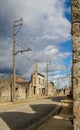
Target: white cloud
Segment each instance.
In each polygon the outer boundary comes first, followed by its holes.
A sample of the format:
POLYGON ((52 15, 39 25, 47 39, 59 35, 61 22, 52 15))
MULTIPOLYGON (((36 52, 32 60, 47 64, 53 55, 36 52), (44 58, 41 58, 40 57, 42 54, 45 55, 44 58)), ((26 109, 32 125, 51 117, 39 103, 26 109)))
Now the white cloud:
POLYGON ((25 32, 27 33, 27 26, 31 34, 33 34, 37 36, 39 36, 43 39, 50 39, 48 40, 52 39, 58 42, 62 42, 64 39, 64 41, 69 39, 70 37, 70 26, 71 26, 69 22, 64 16, 65 10, 66 10, 65 8, 64 1, 66 0, 60 0, 62 1, 57 0, 51 1, 53 0, 43 0, 45 1, 39 0, 26 0, 28 1, 24 0, 21 1, 17 0, 12 0, 10 3, 10 0, 8 0, 7 3, 12 9, 12 12, 14 9, 15 17, 16 15, 15 19, 16 21, 16 17, 20 18, 18 17, 23 17, 24 23, 25 32))
MULTIPOLYGON (((24 75, 24 77, 29 76, 30 78, 30 75, 33 71, 34 67, 34 63, 36 59, 39 61, 39 70, 43 73, 45 73, 46 63, 47 61, 51 61, 52 63, 56 63, 55 67, 52 64, 51 69, 52 71, 54 67, 54 70, 59 71, 60 66, 62 66, 62 62, 63 60, 68 58, 71 54, 72 53, 67 51, 65 52, 61 52, 60 50, 60 46, 62 42, 65 42, 69 40, 71 35, 70 32, 71 25, 64 15, 65 12, 71 10, 68 8, 67 10, 65 7, 65 3, 64 5, 65 0, 19 0, 8 0, 4 2, 3 1, 0 5, 0 7, 4 7, 2 8, 0 8, 1 13, 2 11, 2 15, 0 14, 2 19, 3 29, 4 31, 4 26, 8 27, 7 28, 6 32, 5 30, 5 35, 7 35, 9 32, 11 37, 7 36, 3 41, 1 38, 0 43, 1 41, 2 51, 0 48, 0 54, 4 57, 1 57, 1 64, 3 68, 3 65, 5 69, 6 65, 8 68, 12 66, 12 62, 13 44, 13 37, 12 39, 13 34, 12 30, 13 28, 13 22, 14 20, 18 20, 19 18, 23 17, 23 26, 20 31, 16 36, 19 41, 21 41, 20 43, 23 48, 25 49, 29 47, 33 48, 31 52, 27 52, 21 56, 20 54, 16 57, 17 61, 16 64, 18 71, 24 75), (9 24, 8 22, 8 26, 4 24, 3 19, 4 16, 5 18, 4 22, 5 21, 10 21, 10 27, 9 24)), ((17 48, 21 50, 18 46, 17 48)), ((3 36, 4 34, 4 33, 2 34, 3 36)))
POLYGON ((60 53, 58 54, 58 58, 64 59, 65 58, 70 56, 72 54, 70 52, 66 52, 64 53, 60 53))
POLYGON ((45 55, 54 55, 58 53, 59 52, 58 48, 57 48, 54 46, 47 46, 44 50, 45 55))

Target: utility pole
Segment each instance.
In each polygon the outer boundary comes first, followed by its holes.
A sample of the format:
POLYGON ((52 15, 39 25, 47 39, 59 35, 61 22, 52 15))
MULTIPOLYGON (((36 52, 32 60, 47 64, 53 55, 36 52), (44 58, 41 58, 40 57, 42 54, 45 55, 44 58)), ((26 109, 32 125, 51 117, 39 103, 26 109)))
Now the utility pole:
POLYGON ((15 87, 16 83, 16 55, 19 53, 21 53, 32 50, 29 48, 27 50, 23 50, 19 51, 16 52, 16 36, 18 32, 23 24, 23 19, 21 18, 20 20, 14 21, 13 30, 13 101, 15 101, 15 89, 16 85, 15 87), (17 30, 16 27, 19 27, 17 30))
POLYGON ((67 70, 67 88, 69 85, 69 78, 68 69, 68 65, 66 66, 67 70))
POLYGON ((46 95, 48 95, 49 88, 48 87, 48 68, 50 64, 50 63, 47 62, 46 71, 46 81, 47 85, 46 90, 46 95))
POLYGON ((46 94, 47 96, 48 94, 48 64, 47 62, 46 73, 47 74, 46 77, 47 82, 45 83, 47 83, 46 94))
POLYGON ((16 35, 20 28, 19 27, 17 31, 16 28, 17 26, 21 27, 23 24, 23 19, 21 18, 20 20, 14 21, 13 30, 13 102, 15 99, 15 88, 16 74, 16 35))
POLYGON ((35 64, 35 70, 38 74, 38 61, 36 59, 35 64))
POLYGON ((59 77, 57 77, 57 81, 58 93, 59 95, 59 84, 60 86, 59 81, 59 77))

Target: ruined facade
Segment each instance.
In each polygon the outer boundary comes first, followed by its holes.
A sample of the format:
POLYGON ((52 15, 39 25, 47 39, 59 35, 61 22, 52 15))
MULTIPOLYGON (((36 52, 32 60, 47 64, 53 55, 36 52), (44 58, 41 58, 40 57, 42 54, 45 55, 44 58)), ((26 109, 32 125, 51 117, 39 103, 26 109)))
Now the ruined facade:
POLYGON ((45 94, 45 79, 44 75, 41 74, 36 71, 32 74, 31 79, 32 93, 33 97, 38 96, 44 96, 45 94))
POLYGON ((45 81, 45 76, 39 73, 37 72, 39 71, 35 71, 31 76, 31 77, 30 81, 27 82, 23 80, 22 76, 18 76, 16 77, 15 92, 15 97, 14 96, 13 81, 13 76, 8 77, 6 80, 2 79, 2 77, 0 77, 0 102, 4 102, 13 101, 14 99, 15 98, 15 100, 20 100, 30 98, 32 98, 37 97, 35 98, 42 96, 55 96, 56 94, 56 88, 49 83, 48 84, 49 90, 48 88, 48 93, 46 93, 47 85, 45 81))
MULTIPOLYGON (((0 102, 4 102, 13 101, 13 76, 12 76, 8 77, 8 78, 4 80, 5 79, 0 78, 0 102)), ((28 87, 28 85, 26 81, 25 83, 21 76, 17 77, 16 76, 16 80, 15 93, 15 100, 24 99, 26 98, 26 90, 28 87)))
POLYGON ((74 130, 80 130, 80 0, 72 0, 72 42, 73 58, 73 69, 72 73, 73 77, 72 76, 73 88, 73 103, 74 101, 73 108, 74 124, 74 130))
POLYGON ((45 90, 47 89, 47 91, 44 92, 46 92, 45 95, 50 96, 56 96, 57 94, 57 90, 55 86, 51 83, 48 82, 48 86, 47 87, 47 83, 45 83, 45 87, 46 85, 45 90), (48 87, 48 89, 46 88, 48 87))

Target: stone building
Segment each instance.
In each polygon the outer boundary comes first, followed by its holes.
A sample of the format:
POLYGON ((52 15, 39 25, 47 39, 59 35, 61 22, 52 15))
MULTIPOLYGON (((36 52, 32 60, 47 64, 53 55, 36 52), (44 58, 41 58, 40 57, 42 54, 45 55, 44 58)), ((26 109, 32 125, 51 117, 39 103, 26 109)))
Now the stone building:
POLYGON ((56 96, 57 92, 56 88, 55 87, 52 83, 48 83, 48 91, 47 95, 50 96, 56 96))
POLYGON ((47 83, 45 81, 45 76, 38 72, 37 67, 36 68, 36 69, 31 76, 30 82, 29 80, 28 82, 24 81, 24 80, 20 74, 20 76, 16 76, 15 89, 13 87, 13 75, 9 76, 6 80, 2 79, 2 77, 0 77, 0 101, 3 102, 11 101, 16 100, 20 100, 24 99, 38 97, 47 95, 45 96, 54 96, 56 92, 56 90, 54 86, 51 84, 49 82, 47 87, 47 83))
POLYGON ((72 75, 73 90, 73 106, 74 122, 74 130, 80 130, 80 0, 72 0, 72 42, 73 58, 73 67, 72 74, 73 76, 72 75))
POLYGON ((45 95, 45 79, 44 75, 41 74, 36 71, 32 74, 31 79, 32 93, 33 98, 34 97, 37 96, 41 96, 45 95))
POLYGON ((0 78, 0 101, 3 102, 13 101, 13 97, 16 101, 17 100, 25 99, 30 96, 28 95, 30 94, 27 94, 31 92, 27 91, 29 87, 29 83, 24 81, 22 77, 20 76, 16 77, 16 81, 15 92, 15 97, 12 96, 14 96, 13 93, 14 92, 13 89, 13 76, 8 77, 6 80, 0 78))
POLYGON ((0 80, 0 101, 2 102, 6 101, 10 101, 10 97, 12 96, 11 93, 12 95, 10 87, 10 83, 8 83, 8 81, 1 79, 0 80))
POLYGON ((70 97, 71 97, 71 95, 72 87, 67 87, 66 86, 64 95, 66 95, 70 97))
POLYGON ((9 76, 6 80, 2 79, 2 77, 0 77, 0 101, 2 102, 13 101, 13 99, 18 100, 30 98, 42 96, 46 95, 45 94, 45 79, 44 75, 41 74, 37 72, 34 72, 31 76, 31 80, 27 82, 23 80, 22 76, 17 76, 16 78, 15 93, 15 98, 14 96, 13 81, 13 76, 9 76))
POLYGON ((37 61, 35 65, 35 70, 31 77, 31 82, 30 80, 31 84, 31 93, 32 97, 36 97, 37 95, 37 97, 42 96, 52 96, 56 95, 56 90, 55 86, 52 85, 52 84, 45 81, 45 76, 38 72, 38 68, 37 61))
POLYGON ((57 89, 56 95, 57 94, 59 96, 66 96, 71 97, 71 87, 67 87, 65 88, 57 89))

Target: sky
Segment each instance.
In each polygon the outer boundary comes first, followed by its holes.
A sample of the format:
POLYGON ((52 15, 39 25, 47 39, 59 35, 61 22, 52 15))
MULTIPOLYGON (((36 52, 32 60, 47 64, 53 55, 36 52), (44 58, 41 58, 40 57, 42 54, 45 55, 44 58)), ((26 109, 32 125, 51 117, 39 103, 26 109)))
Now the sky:
MULTIPOLYGON (((12 74, 13 74, 13 22, 20 19, 21 18, 23 18, 23 24, 21 28, 20 29, 16 35, 16 52, 22 50, 24 50, 30 48, 33 50, 22 53, 24 54, 19 53, 17 54, 16 59, 16 75, 22 75, 25 80, 30 80, 31 74, 34 72, 35 68, 35 63, 37 59, 38 67, 38 72, 46 76, 46 67, 48 62, 48 77, 49 81, 53 81, 57 86, 64 87, 68 85, 71 76, 69 75, 67 79, 66 76, 67 74, 71 74, 72 58, 72 52, 71 31, 71 5, 70 0, 0 0, 0 75, 4 77, 5 78, 12 74)), ((16 30, 18 30, 19 28, 17 25, 16 30)))

